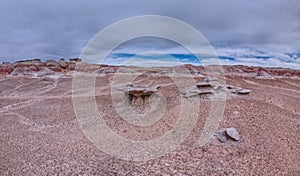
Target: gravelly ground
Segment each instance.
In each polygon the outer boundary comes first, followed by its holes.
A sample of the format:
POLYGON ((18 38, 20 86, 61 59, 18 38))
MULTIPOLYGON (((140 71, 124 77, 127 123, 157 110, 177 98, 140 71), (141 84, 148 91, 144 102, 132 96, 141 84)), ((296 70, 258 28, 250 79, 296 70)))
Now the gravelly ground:
MULTIPOLYGON (((229 141, 223 144, 214 138, 202 148, 197 143, 209 109, 209 101, 201 101, 199 119, 190 136, 174 151, 164 156, 144 162, 125 161, 112 157, 97 149, 85 136, 79 126, 73 109, 71 88, 72 78, 46 78, 6 77, 0 78, 0 175, 290 175, 300 175, 300 80, 289 78, 266 79, 246 78, 235 76, 226 76, 226 83, 251 89, 253 91, 248 95, 229 95, 223 119, 218 129, 233 127, 240 131, 241 141, 229 141)), ((139 127, 131 125, 119 118, 112 108, 109 83, 112 75, 97 76, 96 87, 96 100, 99 110, 106 114, 104 118, 107 124, 117 133, 121 136, 136 140, 148 140, 163 134, 172 128, 179 110, 179 94, 175 84, 169 79, 165 77, 142 77, 140 83, 144 79, 154 84, 160 84, 167 85, 158 90, 165 96, 168 103, 167 112, 161 121, 149 127, 139 127)))

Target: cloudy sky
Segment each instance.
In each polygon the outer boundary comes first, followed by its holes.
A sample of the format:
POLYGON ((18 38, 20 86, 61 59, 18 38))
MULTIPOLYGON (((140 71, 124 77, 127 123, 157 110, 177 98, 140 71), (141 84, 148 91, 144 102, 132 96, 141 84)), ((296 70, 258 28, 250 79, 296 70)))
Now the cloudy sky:
MULTIPOLYGON (((230 0, 166 0, 162 1, 156 0, 151 1, 145 0, 92 0, 86 1, 62 0, 0 0, 0 61, 8 61, 12 62, 19 59, 40 58, 45 59, 49 58, 53 59, 79 57, 82 50, 89 40, 97 33, 107 26, 125 18, 141 15, 161 15, 173 17, 182 20, 198 29, 214 47, 218 55, 223 57, 222 64, 239 64, 273 66, 279 66, 300 69, 300 0, 254 0, 250 1, 230 0)), ((149 47, 154 46, 159 47, 168 47, 168 42, 152 40, 152 45, 142 44, 150 40, 137 40, 137 42, 132 42, 128 48, 149 47)), ((122 52, 126 46, 121 46, 122 52)))

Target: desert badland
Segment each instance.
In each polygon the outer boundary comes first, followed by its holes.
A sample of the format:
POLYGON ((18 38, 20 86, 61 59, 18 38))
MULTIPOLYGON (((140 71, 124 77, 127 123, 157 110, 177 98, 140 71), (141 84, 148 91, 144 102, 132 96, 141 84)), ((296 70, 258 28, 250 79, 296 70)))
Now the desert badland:
MULTIPOLYGON (((50 61, 42 62, 38 60, 23 61, 14 63, 3 63, 0 67, 1 76, 0 81, 0 175, 143 175, 284 175, 295 176, 300 174, 300 71, 296 70, 280 68, 268 68, 241 66, 223 66, 225 84, 218 84, 217 78, 209 78, 206 74, 204 68, 190 65, 184 66, 197 84, 195 89, 186 89, 190 92, 181 92, 172 77, 184 79, 184 74, 178 72, 178 68, 173 67, 162 70, 154 68, 136 68, 121 66, 94 65, 90 67, 77 67, 79 59, 68 61, 50 61), (102 114, 106 124, 118 135, 134 141, 149 140, 159 137, 173 128, 180 112, 180 103, 183 99, 196 98, 200 101, 198 119, 195 126, 185 140, 174 150, 162 156, 145 161, 126 161, 112 156, 98 149, 85 135, 80 127, 74 110, 72 84, 73 76, 81 72, 94 75, 95 79, 95 98, 98 109, 102 114), (148 126, 140 126, 131 124, 120 118, 114 107, 111 94, 112 90, 119 91, 120 95, 129 94, 128 98, 129 103, 123 106, 131 106, 132 113, 141 114, 148 109, 147 92, 149 88, 149 95, 156 94, 163 96, 165 111, 160 119, 148 126), (226 95, 224 112, 216 132, 204 146, 199 146, 198 141, 208 116, 211 101, 216 94, 221 92, 226 95), (113 85, 114 75, 118 72, 124 75, 139 73, 130 85, 116 89, 113 85), (237 140, 225 131, 229 128, 236 129, 237 140)), ((120 96, 120 101, 127 96, 120 96)))

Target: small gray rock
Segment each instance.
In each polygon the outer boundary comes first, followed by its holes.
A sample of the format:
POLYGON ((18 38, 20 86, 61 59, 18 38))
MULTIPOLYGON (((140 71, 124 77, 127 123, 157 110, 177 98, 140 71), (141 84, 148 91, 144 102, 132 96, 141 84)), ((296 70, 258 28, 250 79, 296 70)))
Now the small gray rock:
POLYGON ((252 90, 246 89, 242 89, 237 92, 240 94, 249 94, 251 91, 252 90))
POLYGON ((203 80, 206 82, 213 82, 218 80, 218 78, 212 77, 207 77, 203 80))
POLYGON ((222 132, 217 132, 216 135, 217 139, 221 142, 223 142, 223 143, 227 141, 227 137, 225 131, 220 131, 222 132))
POLYGON ((237 141, 241 140, 240 139, 240 137, 238 131, 234 128, 226 128, 226 130, 225 131, 228 136, 237 141))

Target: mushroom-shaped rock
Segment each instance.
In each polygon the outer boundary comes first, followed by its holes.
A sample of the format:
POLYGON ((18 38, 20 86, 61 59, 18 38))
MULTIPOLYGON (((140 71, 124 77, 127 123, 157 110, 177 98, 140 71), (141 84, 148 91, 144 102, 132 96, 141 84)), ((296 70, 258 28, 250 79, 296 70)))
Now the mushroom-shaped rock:
POLYGON ((127 85, 125 86, 117 86, 116 89, 119 90, 124 91, 128 96, 129 103, 133 105, 137 105, 140 106, 142 101, 142 105, 145 106, 145 102, 148 101, 149 97, 153 94, 157 92, 158 92, 158 88, 162 86, 158 85, 155 85, 150 87, 138 85, 127 85))
POLYGON ((142 86, 138 86, 130 85, 126 91, 124 92, 128 92, 127 93, 137 97, 140 96, 149 96, 158 91, 158 88, 162 86, 159 86, 159 85, 148 87, 142 86))

